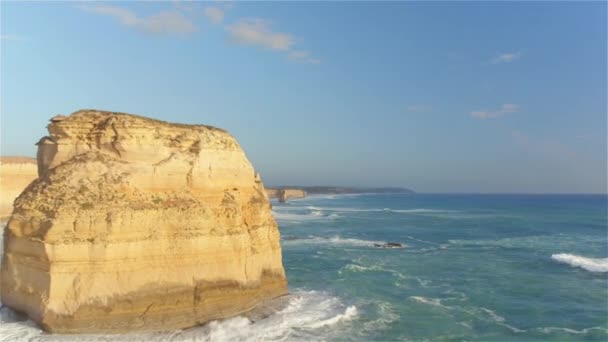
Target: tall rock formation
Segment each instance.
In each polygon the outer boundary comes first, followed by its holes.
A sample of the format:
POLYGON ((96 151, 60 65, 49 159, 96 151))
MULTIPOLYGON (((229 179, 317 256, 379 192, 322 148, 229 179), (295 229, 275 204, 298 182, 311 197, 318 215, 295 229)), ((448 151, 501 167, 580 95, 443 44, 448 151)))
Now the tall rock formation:
POLYGON ((173 124, 127 114, 82 109, 66 117, 54 117, 48 127, 49 135, 38 142, 38 178, 16 199, 14 210, 4 234, 5 247, 1 275, 2 303, 25 313, 47 331, 67 333, 88 332, 116 332, 183 328, 248 311, 263 300, 283 295, 287 290, 278 231, 263 184, 235 139, 226 131, 209 126, 173 124))

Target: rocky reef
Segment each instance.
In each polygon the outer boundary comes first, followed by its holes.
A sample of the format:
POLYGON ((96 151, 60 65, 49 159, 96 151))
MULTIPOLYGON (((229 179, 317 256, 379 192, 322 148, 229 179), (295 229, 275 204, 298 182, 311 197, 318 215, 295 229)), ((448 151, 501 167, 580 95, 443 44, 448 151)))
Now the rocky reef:
POLYGON ((0 221, 9 217, 13 209, 13 202, 18 195, 25 189, 27 185, 37 178, 37 166, 36 159, 24 157, 0 157, 0 221))
POLYGON ((287 284, 282 262, 279 232, 262 182, 235 139, 224 130, 208 126, 174 124, 128 114, 83 109, 68 116, 55 116, 48 126, 49 135, 38 142, 38 178, 16 199, 13 213, 4 232, 4 254, 1 272, 2 303, 26 314, 47 331, 67 333, 178 329, 247 312, 264 300, 286 294, 287 284))

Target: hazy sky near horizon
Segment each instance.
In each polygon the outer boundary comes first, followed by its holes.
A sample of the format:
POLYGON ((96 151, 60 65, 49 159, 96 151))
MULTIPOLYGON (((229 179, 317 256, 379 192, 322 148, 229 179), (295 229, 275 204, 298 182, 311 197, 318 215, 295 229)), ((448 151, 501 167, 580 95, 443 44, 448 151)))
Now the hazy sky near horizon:
POLYGON ((225 128, 236 137, 267 185, 295 184, 300 185, 400 186, 423 192, 606 192, 607 134, 606 2, 155 2, 52 2, 23 3, 1 2, 1 87, 0 154, 35 156, 35 142, 46 133, 45 127, 50 117, 89 108, 135 113, 174 122, 207 124, 225 128))

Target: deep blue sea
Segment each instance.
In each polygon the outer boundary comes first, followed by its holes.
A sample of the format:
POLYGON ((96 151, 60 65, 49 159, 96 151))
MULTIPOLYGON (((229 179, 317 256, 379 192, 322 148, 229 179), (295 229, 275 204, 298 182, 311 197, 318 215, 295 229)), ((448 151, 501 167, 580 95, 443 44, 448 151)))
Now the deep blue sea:
POLYGON ((315 332, 314 336, 322 339, 359 340, 495 340, 506 341, 557 340, 608 340, 608 253, 607 196, 527 195, 431 195, 379 194, 352 196, 318 196, 273 206, 282 234, 284 263, 292 292, 302 292, 303 297, 310 296, 310 292, 335 298, 332 308, 334 314, 342 313, 340 321, 315 332), (407 244, 404 249, 379 249, 372 246, 383 241, 407 244))
POLYGON ((143 335, 103 336, 46 336, 30 322, 17 319, 5 308, 1 316, 0 335, 12 340, 187 340, 216 341, 264 340, 416 341, 608 341, 608 249, 607 196, 541 195, 446 195, 370 194, 360 195, 312 196, 282 204, 272 202, 282 236, 283 260, 289 282, 290 294, 262 315, 255 317, 238 317, 187 330, 143 335), (406 248, 386 249, 373 247, 386 242, 403 243, 406 248))

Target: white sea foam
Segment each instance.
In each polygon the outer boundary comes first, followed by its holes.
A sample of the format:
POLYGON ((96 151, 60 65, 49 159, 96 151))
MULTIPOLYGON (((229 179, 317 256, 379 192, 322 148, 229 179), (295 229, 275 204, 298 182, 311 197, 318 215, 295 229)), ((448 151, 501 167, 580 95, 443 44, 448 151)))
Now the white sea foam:
POLYGON ((418 239, 414 237, 410 236, 406 236, 406 238, 416 241, 424 243, 436 245, 440 245, 441 244, 437 243, 429 241, 418 239))
POLYGON ((325 326, 329 326, 334 325, 341 321, 345 321, 353 319, 358 314, 356 306, 350 306, 346 308, 344 313, 310 324, 307 327, 315 329, 320 328, 325 326))
POLYGON ((377 319, 363 322, 361 327, 362 327, 363 332, 368 332, 382 330, 386 329, 392 323, 399 320, 400 318, 399 314, 397 314, 395 308, 391 304, 387 302, 375 301, 374 303, 377 319))
POLYGON ((343 207, 325 207, 311 206, 307 206, 306 209, 313 210, 323 211, 340 212, 381 212, 404 213, 408 214, 425 213, 453 213, 459 211, 453 210, 433 209, 423 208, 403 209, 381 208, 365 208, 343 207))
POLYGON ((282 212, 273 211, 275 218, 280 221, 285 221, 298 222, 310 220, 314 220, 323 219, 322 215, 316 214, 312 212, 304 213, 282 212))
POLYGON ((461 300, 464 298, 448 298, 444 299, 434 298, 429 298, 421 296, 410 296, 409 298, 419 303, 441 308, 445 310, 465 313, 472 316, 477 319, 494 322, 496 324, 504 327, 516 333, 521 333, 526 331, 513 326, 506 323, 506 319, 492 310, 482 307, 464 307, 460 305, 456 306, 451 306, 443 304, 442 301, 453 299, 461 300))
POLYGON ((563 332, 569 333, 572 334, 586 334, 590 332, 595 330, 602 331, 605 333, 608 333, 608 329, 601 327, 592 327, 579 330, 569 328, 561 327, 544 327, 535 329, 540 331, 544 333, 563 332))
POLYGON ((591 272, 608 272, 608 258, 589 258, 580 256, 573 254, 562 253, 558 254, 553 254, 551 257, 552 259, 562 263, 568 264, 574 267, 579 267, 591 272))
POLYGON ((470 246, 508 248, 521 248, 532 249, 536 251, 541 250, 549 250, 553 249, 557 246, 561 249, 572 249, 576 248, 582 244, 588 244, 597 243, 597 237, 579 234, 575 235, 561 234, 553 234, 549 235, 532 235, 494 239, 482 239, 460 240, 447 240, 451 246, 470 246))
POLYGON ((428 298, 421 296, 410 296, 409 298, 417 302, 424 304, 440 307, 448 309, 450 308, 441 304, 441 299, 433 298, 428 298))
POLYGON ((350 246, 361 247, 372 247, 376 244, 385 244, 385 241, 379 241, 367 240, 351 238, 344 238, 339 236, 329 237, 309 236, 305 238, 298 238, 288 239, 282 240, 282 245, 284 246, 305 244, 322 245, 350 246))
POLYGON ((338 273, 341 274, 346 271, 351 272, 362 272, 375 271, 380 272, 385 271, 385 269, 381 267, 376 265, 372 266, 364 266, 353 264, 348 264, 339 270, 338 273))
POLYGON ((323 292, 298 290, 289 295, 287 305, 278 311, 256 320, 241 316, 221 321, 214 321, 202 326, 189 329, 167 332, 118 335, 68 335, 46 334, 30 321, 4 322, 0 323, 0 335, 2 340, 9 341, 35 340, 68 341, 104 341, 108 340, 117 341, 282 341, 287 340, 300 341, 323 340, 331 339, 334 334, 340 334, 352 328, 341 325, 357 318, 358 314, 357 306, 347 306, 338 298, 323 292))
POLYGON ((299 222, 311 220, 336 219, 340 217, 340 215, 333 213, 326 213, 320 208, 311 207, 307 208, 289 207, 273 207, 273 214, 277 220, 281 221, 290 222, 299 222))
POLYGON ((485 308, 482 307, 481 310, 489 315, 492 319, 493 320, 497 322, 504 322, 505 320, 505 318, 497 314, 492 310, 485 308))

